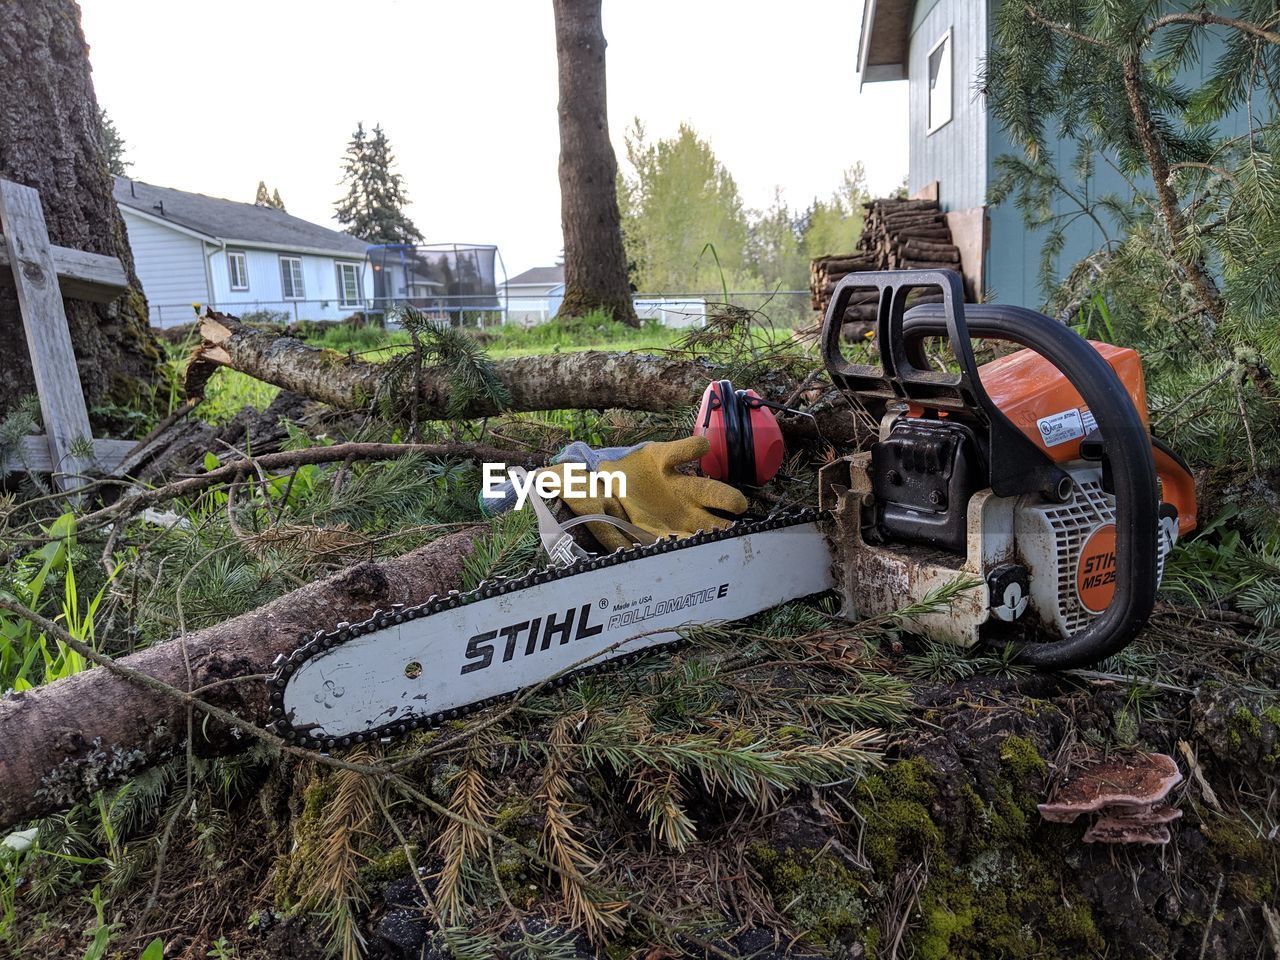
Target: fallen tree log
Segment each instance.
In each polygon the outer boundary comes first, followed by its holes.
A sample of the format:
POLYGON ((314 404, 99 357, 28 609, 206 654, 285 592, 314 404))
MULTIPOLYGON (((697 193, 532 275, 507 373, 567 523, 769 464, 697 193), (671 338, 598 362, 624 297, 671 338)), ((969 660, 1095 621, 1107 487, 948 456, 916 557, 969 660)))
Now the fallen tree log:
MULTIPOLYGON (((105 787, 113 786, 173 755, 187 739, 189 707, 176 697, 162 695, 104 666, 95 668, 0 700, 0 828, 61 810, 105 787)), ((303 636, 339 620, 358 621, 394 604, 414 605, 461 585, 463 565, 481 526, 444 537, 401 557, 380 563, 364 562, 307 585, 264 606, 213 627, 121 657, 117 663, 182 691, 196 693, 199 699, 243 719, 246 725, 263 726, 267 720, 267 687, 261 675, 272 673, 275 656, 293 651, 303 636)), ((194 727, 197 753, 215 754, 235 749, 238 741, 221 723, 210 721, 194 708, 194 727)))
MULTIPOLYGON (((257 331, 226 315, 211 311, 199 324, 203 342, 192 358, 191 367, 225 366, 300 395, 344 409, 364 409, 377 397, 389 393, 398 408, 410 409, 416 378, 418 414, 423 419, 476 419, 508 412, 609 408, 661 412, 694 405, 717 371, 710 363, 700 360, 622 352, 588 351, 529 356, 495 361, 494 372, 510 399, 502 406, 481 395, 454 409, 449 371, 438 367, 424 367, 419 377, 392 381, 385 366, 329 350, 316 349, 290 337, 257 331)), ((798 437, 820 436, 829 441, 850 441, 863 435, 846 406, 815 411, 816 423, 805 418, 783 418, 783 430, 798 437)), ((797 383, 779 372, 749 384, 767 399, 782 400, 795 390, 797 383)))

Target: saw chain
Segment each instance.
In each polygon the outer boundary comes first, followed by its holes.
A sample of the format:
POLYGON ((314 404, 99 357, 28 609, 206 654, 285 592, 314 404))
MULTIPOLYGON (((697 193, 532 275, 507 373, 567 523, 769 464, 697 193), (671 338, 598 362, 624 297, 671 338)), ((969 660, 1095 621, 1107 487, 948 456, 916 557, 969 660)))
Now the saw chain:
POLYGON ((340 623, 334 628, 303 636, 303 644, 288 655, 278 655, 269 683, 271 728, 286 741, 307 748, 327 750, 373 741, 386 741, 461 718, 498 703, 511 700, 521 692, 543 684, 558 688, 578 677, 633 662, 655 650, 669 650, 683 642, 682 636, 635 651, 610 650, 579 668, 539 679, 504 693, 435 712, 403 717, 344 736, 315 736, 310 727, 296 728, 285 706, 285 691, 291 677, 309 660, 368 634, 541 584, 550 583, 661 554, 677 553, 704 545, 828 519, 829 513, 815 508, 797 508, 757 521, 739 521, 725 528, 680 539, 672 538, 607 554, 580 559, 570 565, 536 570, 517 577, 494 579, 466 592, 452 591, 413 607, 396 606, 388 610, 377 610, 367 620, 357 623, 340 623))

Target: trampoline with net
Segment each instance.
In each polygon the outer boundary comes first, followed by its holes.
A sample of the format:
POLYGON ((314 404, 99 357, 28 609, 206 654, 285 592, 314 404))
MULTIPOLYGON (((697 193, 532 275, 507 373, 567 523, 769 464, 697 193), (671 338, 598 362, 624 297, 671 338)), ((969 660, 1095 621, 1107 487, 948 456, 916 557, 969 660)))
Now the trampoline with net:
POLYGON ((503 264, 495 245, 450 244, 384 244, 369 247, 366 253, 367 265, 373 276, 372 313, 394 320, 396 310, 410 306, 435 319, 456 324, 480 325, 500 321, 506 306, 496 278, 496 270, 503 264))

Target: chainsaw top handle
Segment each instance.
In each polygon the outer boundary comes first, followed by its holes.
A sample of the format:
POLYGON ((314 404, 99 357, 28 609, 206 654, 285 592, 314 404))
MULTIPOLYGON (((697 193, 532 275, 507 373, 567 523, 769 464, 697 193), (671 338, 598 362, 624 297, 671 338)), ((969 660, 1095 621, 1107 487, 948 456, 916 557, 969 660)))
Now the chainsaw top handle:
POLYGON ((966 321, 961 278, 948 269, 851 273, 838 282, 825 316, 821 339, 822 358, 833 383, 879 421, 891 403, 907 403, 974 421, 986 450, 999 450, 999 457, 988 455, 988 484, 1000 497, 1036 492, 1061 503, 1070 497, 1072 488, 1069 476, 995 406, 981 383, 966 321), (941 292, 942 319, 960 371, 956 373, 937 371, 902 333, 908 298, 913 293, 936 294, 941 292), (844 311, 856 291, 878 291, 876 330, 879 365, 849 363, 841 351, 844 311))
MULTIPOLYGON (((822 346, 824 360, 836 386, 852 394, 875 415, 893 400, 968 416, 988 428, 992 489, 1001 497, 1038 491, 1053 501, 1065 498, 1045 467, 1063 472, 996 408, 981 385, 970 338, 1007 340, 1031 349, 1052 363, 1078 392, 1097 421, 1116 499, 1116 581, 1111 603, 1084 631, 1062 640, 1021 645, 1018 660, 1041 669, 1063 669, 1092 664, 1121 650, 1145 623, 1154 606, 1158 580, 1159 496, 1150 436, 1119 377, 1093 347, 1071 329, 1034 310, 1008 305, 964 304, 960 277, 952 271, 896 271, 847 275, 838 283, 823 325, 822 346), (881 368, 847 363, 839 351, 844 312, 855 290, 878 289, 877 330, 881 368), (926 370, 921 341, 930 336, 947 336, 962 372, 947 374, 926 370), (940 287, 942 301, 905 308, 909 291, 940 287), (1011 469, 1033 467, 1019 482, 1011 469)), ((1063 473, 1069 497, 1071 480, 1063 473)))

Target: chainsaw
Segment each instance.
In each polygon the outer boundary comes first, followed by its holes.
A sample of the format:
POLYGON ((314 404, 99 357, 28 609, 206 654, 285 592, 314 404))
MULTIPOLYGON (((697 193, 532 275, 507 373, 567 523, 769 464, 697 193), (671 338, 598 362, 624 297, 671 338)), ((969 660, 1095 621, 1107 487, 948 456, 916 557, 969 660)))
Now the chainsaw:
MULTIPOLYGON (((635 529, 635 547, 595 555, 579 546, 538 496, 530 498, 552 566, 320 631, 277 663, 269 682, 273 728, 290 742, 324 750, 403 735, 464 716, 534 686, 552 685, 680 643, 693 628, 747 618, 789 601, 835 590, 842 600, 839 616, 852 621, 916 606, 904 628, 939 642, 1012 645, 1017 661, 1045 670, 1093 664, 1125 647, 1150 615, 1168 552, 1196 523, 1195 488, 1187 464, 1150 433, 1140 357, 1132 350, 1090 341, 1041 313, 1015 306, 964 303, 962 280, 952 271, 853 273, 836 285, 819 339, 822 358, 835 387, 880 425, 875 443, 820 468, 816 504, 689 537, 656 541, 635 529), (875 293, 877 364, 852 363, 844 357, 843 316, 855 292, 875 293), (1020 347, 978 366, 972 338, 1020 347), (930 345, 946 342, 950 353, 945 363, 930 345), (929 604, 942 590, 950 602, 929 604)), ((716 428, 706 467, 751 483, 780 463, 779 440, 757 395, 720 382, 705 396, 699 429, 716 428), (752 461, 763 444, 767 470, 752 461)))

